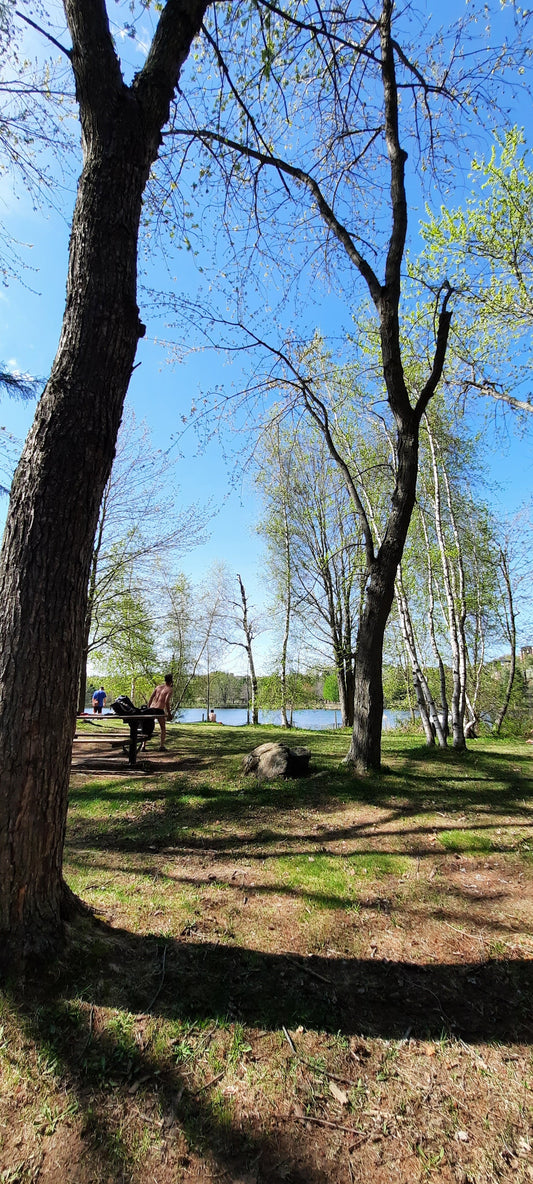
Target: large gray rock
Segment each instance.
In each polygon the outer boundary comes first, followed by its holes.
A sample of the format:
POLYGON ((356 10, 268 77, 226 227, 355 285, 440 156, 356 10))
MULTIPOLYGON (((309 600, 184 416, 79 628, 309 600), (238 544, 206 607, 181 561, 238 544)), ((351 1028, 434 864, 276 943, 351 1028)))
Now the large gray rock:
POLYGON ((255 773, 258 780, 272 780, 278 778, 293 778, 307 774, 311 754, 309 749, 301 746, 290 747, 286 744, 269 742, 258 746, 243 758, 243 770, 245 774, 255 773))

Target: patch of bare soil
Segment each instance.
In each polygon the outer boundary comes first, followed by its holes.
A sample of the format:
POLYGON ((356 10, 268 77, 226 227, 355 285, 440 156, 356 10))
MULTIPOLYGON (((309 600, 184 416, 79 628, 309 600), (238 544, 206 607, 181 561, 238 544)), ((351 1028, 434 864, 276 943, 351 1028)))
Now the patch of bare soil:
POLYGON ((135 769, 129 769, 128 754, 123 748, 127 741, 127 736, 116 738, 109 737, 97 738, 84 735, 82 742, 74 742, 71 765, 73 773, 79 773, 96 771, 122 775, 126 772, 134 776, 140 777, 159 772, 169 773, 174 772, 184 772, 202 767, 207 763, 204 758, 178 757, 173 752, 160 752, 155 745, 138 753, 135 769))

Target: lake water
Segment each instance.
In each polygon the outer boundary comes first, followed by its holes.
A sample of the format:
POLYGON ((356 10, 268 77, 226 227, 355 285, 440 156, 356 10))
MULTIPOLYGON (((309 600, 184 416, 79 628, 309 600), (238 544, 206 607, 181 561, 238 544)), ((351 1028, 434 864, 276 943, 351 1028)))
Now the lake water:
MULTIPOLYGON (((293 716, 293 726, 297 728, 312 730, 334 729, 341 726, 341 715, 339 710, 329 709, 307 709, 294 711, 293 716)), ((224 708, 215 708, 217 722, 227 725, 236 726, 246 725, 247 721, 246 709, 224 708)), ((191 723, 200 722, 206 717, 206 711, 199 708, 184 708, 178 712, 175 718, 175 722, 191 723)), ((409 712, 388 710, 383 713, 383 730, 390 730, 409 717, 409 712)), ((281 725, 281 716, 279 711, 259 710, 259 724, 281 725)))

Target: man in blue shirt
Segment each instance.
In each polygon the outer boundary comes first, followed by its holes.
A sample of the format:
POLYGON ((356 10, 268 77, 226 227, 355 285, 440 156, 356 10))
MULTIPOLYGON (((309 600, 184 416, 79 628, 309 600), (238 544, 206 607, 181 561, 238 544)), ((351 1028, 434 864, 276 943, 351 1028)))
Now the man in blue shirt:
POLYGON ((102 685, 101 688, 93 693, 92 701, 93 711, 96 714, 102 714, 102 710, 106 703, 106 693, 102 685))

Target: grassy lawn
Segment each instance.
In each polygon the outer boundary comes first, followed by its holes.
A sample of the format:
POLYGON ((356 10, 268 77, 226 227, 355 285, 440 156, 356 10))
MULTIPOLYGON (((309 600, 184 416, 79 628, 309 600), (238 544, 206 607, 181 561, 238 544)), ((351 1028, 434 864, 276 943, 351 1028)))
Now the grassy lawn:
POLYGON ((259 742, 287 737, 278 729, 179 724, 169 729, 168 754, 146 751, 137 770, 128 770, 120 750, 86 747, 73 769, 65 866, 66 879, 97 916, 70 926, 65 956, 41 981, 8 991, 1 1002, 0 1182, 38 1181, 75 1183, 231 1181, 235 1184, 447 1181, 462 1184, 533 1180, 533 791, 531 747, 521 742, 472 741, 467 753, 429 752, 416 736, 385 735, 383 773, 356 779, 341 762, 349 740, 344 732, 297 732, 293 739, 313 751, 309 778, 261 785, 241 773, 241 756, 259 742))

